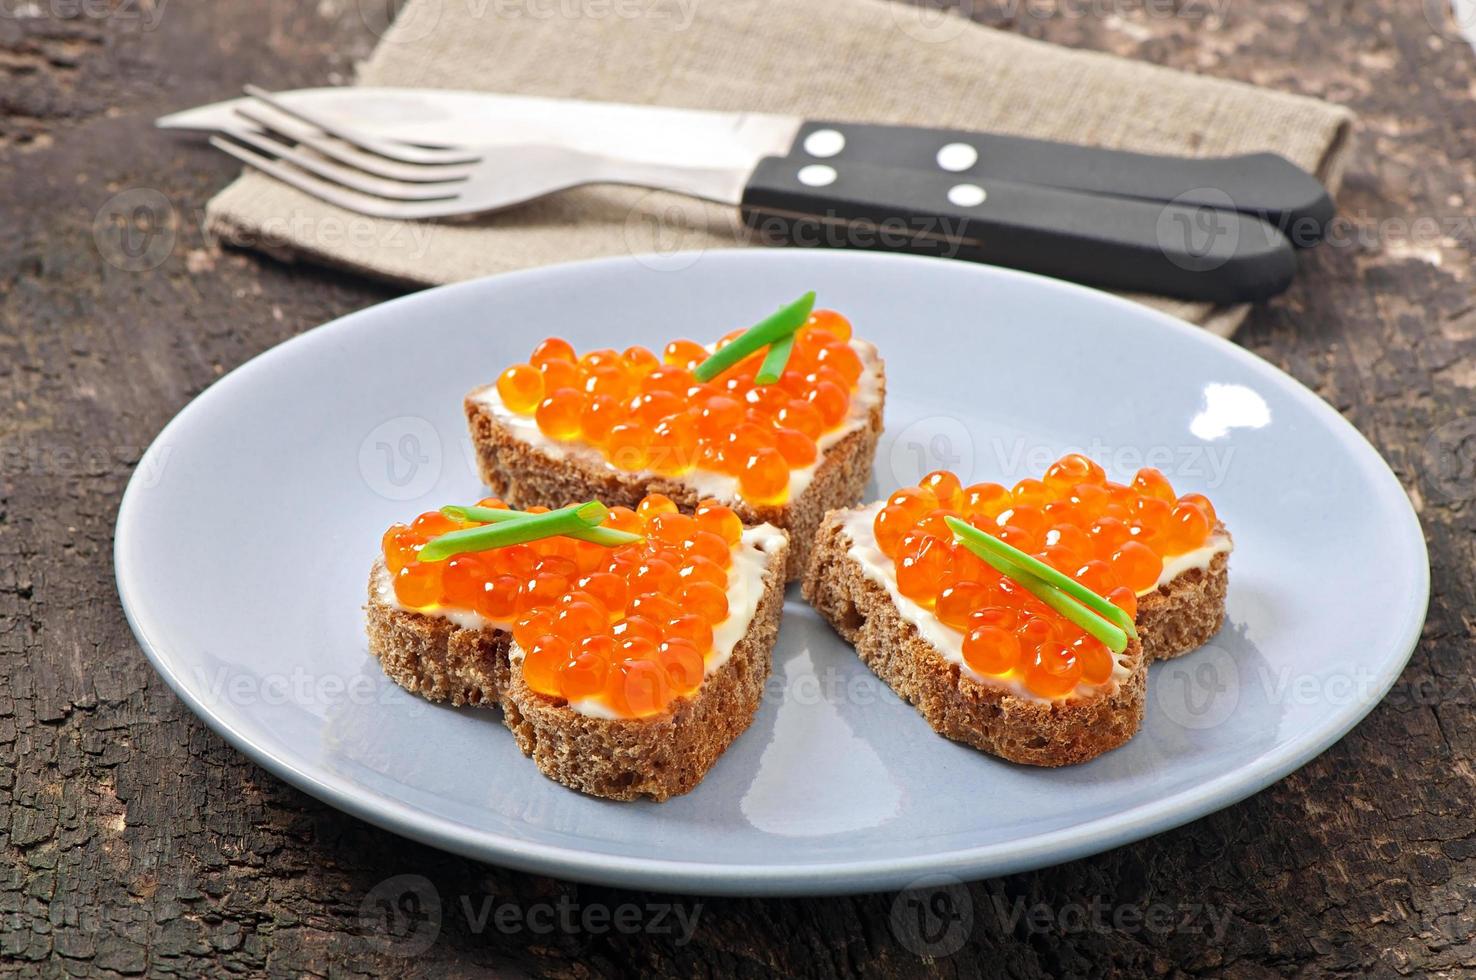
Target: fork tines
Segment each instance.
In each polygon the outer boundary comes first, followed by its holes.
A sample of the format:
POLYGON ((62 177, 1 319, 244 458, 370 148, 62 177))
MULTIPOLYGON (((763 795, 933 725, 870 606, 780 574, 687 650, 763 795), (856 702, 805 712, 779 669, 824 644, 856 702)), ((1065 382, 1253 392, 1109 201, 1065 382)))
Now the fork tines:
POLYGON ((256 86, 246 86, 246 93, 260 105, 236 110, 247 125, 210 138, 211 145, 299 190, 343 208, 377 217, 410 219, 439 216, 455 210, 454 203, 482 155, 464 147, 422 145, 370 136, 290 105, 256 86))

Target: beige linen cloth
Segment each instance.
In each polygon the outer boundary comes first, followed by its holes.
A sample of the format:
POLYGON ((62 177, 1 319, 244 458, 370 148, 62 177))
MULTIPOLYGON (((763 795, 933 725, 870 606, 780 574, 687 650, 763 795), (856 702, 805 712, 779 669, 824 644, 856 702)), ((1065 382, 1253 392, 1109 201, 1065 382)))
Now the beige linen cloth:
MULTIPOLYGON (((411 0, 358 74, 360 84, 465 89, 984 130, 1156 153, 1206 156, 1271 150, 1314 172, 1332 188, 1338 181, 1352 117, 1347 110, 1317 100, 1020 38, 947 14, 880 0, 411 0)), ((209 202, 208 228, 224 240, 413 284, 437 284, 511 270, 593 257, 747 244, 735 209, 662 192, 607 186, 576 189, 470 222, 410 224, 354 216, 250 171, 209 202)), ((1229 336, 1248 310, 1135 295, 1138 300, 1229 336)))

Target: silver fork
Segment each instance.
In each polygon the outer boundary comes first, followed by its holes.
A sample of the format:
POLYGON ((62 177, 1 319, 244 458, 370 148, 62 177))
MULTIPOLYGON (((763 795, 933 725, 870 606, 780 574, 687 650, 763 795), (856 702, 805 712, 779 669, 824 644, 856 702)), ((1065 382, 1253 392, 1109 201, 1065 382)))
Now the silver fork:
POLYGON ((667 166, 651 162, 603 156, 561 146, 533 144, 482 146, 430 145, 388 140, 362 133, 291 106, 256 86, 246 86, 245 92, 269 111, 236 110, 251 125, 209 138, 210 145, 303 192, 344 209, 376 217, 398 219, 429 219, 494 212, 565 189, 592 184, 617 184, 659 188, 726 203, 738 202, 747 175, 735 170, 667 166))

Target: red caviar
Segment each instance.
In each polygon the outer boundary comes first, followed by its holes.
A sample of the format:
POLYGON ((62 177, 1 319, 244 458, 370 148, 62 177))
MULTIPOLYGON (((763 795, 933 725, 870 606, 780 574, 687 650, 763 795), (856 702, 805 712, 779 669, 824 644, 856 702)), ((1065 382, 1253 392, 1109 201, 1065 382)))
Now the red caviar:
POLYGON ((989 482, 964 487, 952 473, 939 470, 892 494, 877 511, 872 524, 878 548, 893 561, 898 592, 934 613, 940 623, 961 633, 963 662, 980 674, 1011 678, 1044 699, 1067 697, 1081 685, 1099 686, 1110 682, 1116 661, 1104 645, 956 542, 941 517, 958 516, 1082 582, 1134 617, 1139 596, 1155 588, 1167 559, 1204 547, 1219 528, 1212 504, 1200 494, 1176 495, 1168 480, 1157 469, 1140 469, 1130 485, 1111 483, 1098 463, 1073 453, 1052 464, 1042 479, 1022 479, 1012 488, 989 482))
MULTIPOLYGON (((479 525, 427 511, 409 525, 397 524, 386 531, 380 544, 397 599, 409 609, 433 610, 444 607, 474 611, 510 628, 523 655, 521 677, 531 690, 553 698, 592 699, 621 716, 636 717, 660 713, 676 699, 696 692, 714 643, 714 630, 730 616, 727 572, 744 528, 732 509, 715 500, 703 500, 692 515, 682 514, 668 497, 652 493, 635 508, 613 507, 605 526, 645 536, 643 541, 609 548, 560 536, 422 564, 416 557, 422 544, 448 531, 479 525)), ((540 348, 551 363, 563 363, 558 345, 540 348)), ((504 510, 504 502, 488 497, 478 505, 504 510)))
POLYGON ((752 355, 706 383, 698 383, 691 372, 710 352, 693 340, 673 340, 658 355, 642 347, 590 351, 579 357, 568 341, 553 336, 537 344, 527 362, 506 368, 495 385, 504 406, 518 415, 532 416, 544 436, 560 442, 583 442, 599 450, 611 464, 625 471, 649 470, 674 477, 697 467, 734 476, 745 501, 777 505, 789 499, 790 472, 816 463, 820 438, 846 424, 866 364, 850 343, 851 324, 835 311, 817 310, 798 332, 787 369, 777 384, 756 385, 755 378, 763 353, 752 355))

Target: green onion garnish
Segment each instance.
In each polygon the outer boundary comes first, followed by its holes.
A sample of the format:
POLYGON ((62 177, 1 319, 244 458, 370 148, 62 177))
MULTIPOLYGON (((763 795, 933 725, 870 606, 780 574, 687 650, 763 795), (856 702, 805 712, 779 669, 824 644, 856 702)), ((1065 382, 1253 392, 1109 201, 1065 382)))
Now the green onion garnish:
POLYGON ((815 293, 811 291, 750 328, 731 342, 721 347, 694 369, 694 377, 701 382, 710 381, 749 355, 793 333, 807 322, 815 302, 815 293))
POLYGON ((756 385, 764 385, 776 383, 783 373, 791 354, 796 336, 792 333, 772 343, 755 378, 756 385))
MULTIPOLYGON (((492 524, 502 523, 521 518, 541 516, 523 511, 472 506, 447 505, 439 509, 441 513, 454 519, 492 524)), ((566 532, 565 536, 609 547, 615 547, 644 540, 644 536, 612 528, 592 527, 566 532)))
POLYGON ((1011 576, 1036 595, 1045 603, 1095 637, 1114 653, 1120 653, 1127 648, 1128 638, 1126 633, 1065 593, 1023 572, 1024 577, 1011 576))
POLYGON ((593 528, 601 524, 609 514, 608 509, 597 500, 541 514, 526 515, 514 520, 505 519, 498 523, 448 532, 433 539, 422 547, 417 557, 421 562, 435 562, 460 554, 514 545, 593 528))
POLYGON ((1095 592, 1046 563, 957 518, 947 517, 945 521, 964 542, 971 540, 990 550, 995 554, 1019 566, 1029 573, 1064 592, 1116 625, 1128 635, 1137 638, 1134 621, 1126 612, 1095 592))
POLYGON ((1126 613, 1089 589, 1035 558, 954 517, 944 519, 962 545, 1004 575, 1011 578, 1068 619, 1102 642, 1114 653, 1120 653, 1126 648, 1129 636, 1136 637, 1135 627, 1126 613))

